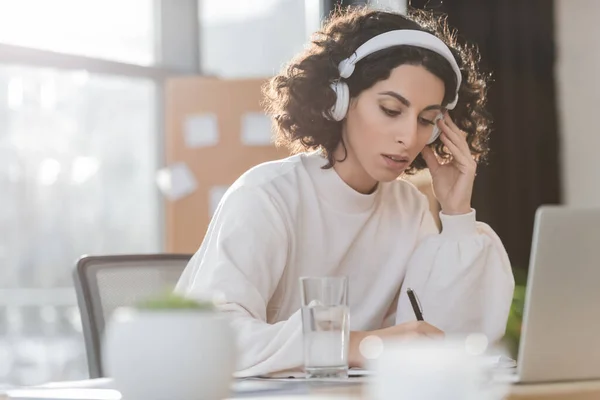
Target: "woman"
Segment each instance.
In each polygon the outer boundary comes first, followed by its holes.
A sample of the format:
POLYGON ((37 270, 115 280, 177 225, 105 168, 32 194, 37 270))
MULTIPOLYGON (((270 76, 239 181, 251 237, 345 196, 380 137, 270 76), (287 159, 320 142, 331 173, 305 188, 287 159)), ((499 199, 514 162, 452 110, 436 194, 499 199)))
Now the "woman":
POLYGON ((239 339, 238 376, 250 376, 297 368, 303 365, 299 276, 349 276, 351 321, 349 365, 361 367, 360 341, 369 334, 383 337, 484 332, 492 342, 503 336, 514 285, 508 257, 498 236, 486 225, 477 221, 470 203, 477 162, 487 153, 486 140, 489 122, 485 112, 485 81, 477 69, 475 51, 457 43, 443 22, 425 13, 411 12, 410 16, 358 8, 335 13, 306 49, 266 86, 266 104, 275 121, 278 142, 298 153, 286 159, 262 164, 247 171, 230 187, 215 213, 202 244, 182 275, 177 290, 191 297, 220 292, 223 310, 229 312, 239 339), (441 233, 437 229, 426 198, 413 185, 397 177, 426 168, 431 172, 435 194, 440 205, 441 233), (418 294, 427 322, 417 322, 406 295, 407 286, 418 294))

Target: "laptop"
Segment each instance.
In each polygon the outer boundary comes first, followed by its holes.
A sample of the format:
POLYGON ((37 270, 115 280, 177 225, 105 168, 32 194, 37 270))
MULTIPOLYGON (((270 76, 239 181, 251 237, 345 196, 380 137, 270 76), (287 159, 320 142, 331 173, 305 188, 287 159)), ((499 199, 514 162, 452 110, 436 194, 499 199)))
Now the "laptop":
POLYGON ((516 370, 513 375, 503 378, 516 383, 535 383, 600 379, 600 208, 588 209, 559 206, 542 206, 536 211, 521 337, 516 370))

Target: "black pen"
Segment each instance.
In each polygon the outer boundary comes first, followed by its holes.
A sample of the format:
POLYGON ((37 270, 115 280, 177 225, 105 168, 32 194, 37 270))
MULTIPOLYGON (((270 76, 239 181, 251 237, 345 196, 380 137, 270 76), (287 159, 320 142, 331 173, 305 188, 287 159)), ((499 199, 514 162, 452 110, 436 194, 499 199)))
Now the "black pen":
POLYGON ((415 294, 411 288, 407 288, 407 294, 409 298, 412 307, 417 320, 420 321, 424 321, 423 316, 420 308, 416 298, 415 294))

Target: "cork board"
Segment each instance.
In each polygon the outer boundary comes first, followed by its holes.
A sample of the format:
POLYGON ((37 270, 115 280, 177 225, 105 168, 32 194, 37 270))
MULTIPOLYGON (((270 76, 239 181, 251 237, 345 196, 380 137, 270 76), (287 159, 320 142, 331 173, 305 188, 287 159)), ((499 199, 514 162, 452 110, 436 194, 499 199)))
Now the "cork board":
POLYGON ((211 193, 220 192, 230 185, 246 170, 259 163, 286 157, 290 154, 284 149, 277 149, 272 144, 264 145, 244 145, 242 135, 243 118, 261 113, 261 86, 266 81, 261 79, 243 80, 222 80, 215 78, 185 77, 168 80, 165 90, 166 124, 166 165, 184 162, 197 180, 197 189, 190 194, 175 201, 166 201, 166 248, 168 252, 178 252, 191 253, 197 250, 204 236, 210 220, 210 201, 211 193), (218 134, 217 141, 205 146, 190 147, 185 135, 186 123, 191 117, 207 115, 215 118, 218 134))
MULTIPOLYGON (((250 168, 260 163, 289 156, 287 149, 277 149, 273 144, 259 145, 250 142, 242 136, 244 118, 262 113, 261 102, 261 87, 266 80, 260 79, 238 80, 221 80, 216 78, 196 77, 179 77, 168 80, 165 89, 166 124, 165 159, 167 165, 184 163, 196 180, 197 186, 192 192, 176 200, 165 200, 166 252, 192 253, 197 250, 203 239, 211 217, 211 197, 220 194, 243 173, 250 168), (209 136, 191 140, 186 134, 190 119, 198 117, 200 122, 195 125, 201 130, 208 130, 214 124, 218 133, 218 137, 209 136)), ((437 213, 440 208, 432 193, 430 175, 426 171, 409 179, 430 199, 430 207, 438 223, 437 213)))

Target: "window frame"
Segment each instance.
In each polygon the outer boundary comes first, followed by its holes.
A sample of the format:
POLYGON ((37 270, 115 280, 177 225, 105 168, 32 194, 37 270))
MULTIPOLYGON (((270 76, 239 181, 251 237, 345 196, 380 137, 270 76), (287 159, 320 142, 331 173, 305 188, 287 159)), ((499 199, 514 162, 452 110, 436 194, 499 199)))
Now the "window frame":
MULTIPOLYGON (((153 81, 156 86, 155 121, 157 140, 157 158, 159 168, 165 165, 165 130, 164 90, 166 80, 170 77, 181 75, 200 74, 199 39, 198 0, 153 0, 154 14, 154 41, 155 61, 153 65, 146 66, 92 57, 8 44, 0 42, 0 64, 47 68, 70 71, 86 71, 93 74, 148 79, 153 81)), ((14 307, 45 305, 56 306, 77 305, 75 293, 72 288, 16 288, 4 289, 0 288, 1 305, 6 307, 8 312, 14 307)), ((160 231, 160 251, 165 249, 165 212, 164 201, 157 188, 159 200, 159 213, 156 217, 159 221, 160 231)))

